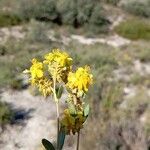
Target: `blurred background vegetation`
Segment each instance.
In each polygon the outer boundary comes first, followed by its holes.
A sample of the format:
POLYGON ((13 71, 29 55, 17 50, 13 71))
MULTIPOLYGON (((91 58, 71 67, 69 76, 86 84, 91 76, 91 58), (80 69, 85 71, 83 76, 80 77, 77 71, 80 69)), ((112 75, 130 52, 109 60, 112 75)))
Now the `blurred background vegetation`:
MULTIPOLYGON (((82 134, 81 145, 81 149, 86 150, 150 150, 150 59, 150 0, 18 0, 0 0, 0 85, 1 93, 10 89, 21 91, 27 88, 26 78, 20 73, 30 65, 31 58, 36 57, 41 59, 44 54, 48 52, 53 48, 58 48, 66 50, 74 59, 76 66, 87 64, 91 66, 94 76, 94 85, 91 89, 87 98, 91 104, 91 113, 89 119, 86 124, 82 134)), ((10 105, 2 101, 0 104, 0 126, 4 127, 9 124, 11 124, 14 117, 14 113, 10 105)))

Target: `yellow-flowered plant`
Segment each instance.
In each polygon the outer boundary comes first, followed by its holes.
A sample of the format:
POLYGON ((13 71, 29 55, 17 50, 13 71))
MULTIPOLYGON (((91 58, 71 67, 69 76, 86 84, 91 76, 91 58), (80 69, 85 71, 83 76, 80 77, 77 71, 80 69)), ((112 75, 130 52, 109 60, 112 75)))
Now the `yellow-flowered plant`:
MULTIPOLYGON (((57 112, 57 145, 56 149, 61 150, 63 146, 65 138, 65 135, 72 134, 78 134, 77 147, 78 150, 79 148, 79 135, 80 131, 83 127, 85 121, 88 116, 89 112, 89 106, 85 100, 85 95, 87 94, 89 87, 93 82, 93 77, 88 66, 83 67, 79 67, 75 72, 72 69, 72 59, 67 53, 63 51, 58 49, 54 49, 49 53, 44 56, 44 60, 39 62, 36 58, 32 59, 32 64, 30 68, 25 70, 24 73, 28 73, 29 75, 29 83, 34 86, 38 88, 42 95, 46 97, 52 94, 54 98, 56 104, 57 112), (59 105, 61 97, 63 90, 64 87, 67 91, 68 96, 67 101, 67 109, 65 109, 63 114, 61 118, 60 116, 59 109, 59 105)), ((55 150, 54 146, 47 140, 43 138, 42 142, 45 148, 48 149, 55 150)))

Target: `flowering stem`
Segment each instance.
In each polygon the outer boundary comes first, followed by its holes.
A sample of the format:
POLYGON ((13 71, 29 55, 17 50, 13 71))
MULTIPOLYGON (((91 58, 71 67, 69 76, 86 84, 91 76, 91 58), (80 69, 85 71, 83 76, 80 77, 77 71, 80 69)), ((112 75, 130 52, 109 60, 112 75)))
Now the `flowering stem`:
POLYGON ((54 84, 53 87, 53 91, 54 97, 56 104, 57 118, 57 145, 56 149, 59 150, 59 145, 58 141, 59 135, 59 101, 56 94, 56 77, 54 77, 53 80, 54 84))
POLYGON ((56 103, 57 113, 57 150, 59 150, 59 145, 58 141, 59 135, 59 127, 60 129, 59 124, 59 103, 56 103))
POLYGON ((79 150, 79 146, 80 136, 80 131, 78 131, 77 136, 77 143, 76 150, 79 150))

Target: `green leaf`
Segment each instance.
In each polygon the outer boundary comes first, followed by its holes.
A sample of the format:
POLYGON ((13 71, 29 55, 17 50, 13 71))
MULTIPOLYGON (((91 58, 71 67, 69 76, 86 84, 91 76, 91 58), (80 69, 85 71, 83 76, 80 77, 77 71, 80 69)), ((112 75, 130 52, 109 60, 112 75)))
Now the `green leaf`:
POLYGON ((65 140, 65 135, 66 137, 65 131, 63 127, 61 127, 59 133, 58 141, 59 149, 60 150, 62 150, 65 140))
POLYGON ((42 143, 46 150, 55 150, 55 149, 51 142, 45 139, 42 139, 42 143))
POLYGON ((87 104, 84 109, 84 115, 86 118, 89 114, 90 110, 89 104, 87 104))
POLYGON ((75 107, 72 103, 69 103, 68 105, 69 111, 71 115, 76 115, 77 113, 75 107))
POLYGON ((63 86, 60 86, 56 91, 57 98, 60 99, 62 95, 63 91, 63 86))

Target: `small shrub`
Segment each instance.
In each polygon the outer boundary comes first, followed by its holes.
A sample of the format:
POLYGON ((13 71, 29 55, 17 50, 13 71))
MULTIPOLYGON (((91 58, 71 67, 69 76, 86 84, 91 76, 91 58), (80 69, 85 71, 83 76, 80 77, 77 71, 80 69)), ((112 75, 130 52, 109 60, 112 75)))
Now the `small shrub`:
POLYGON ((64 0, 59 0, 57 4, 57 8, 59 11, 60 16, 61 14, 62 23, 64 24, 68 24, 72 25, 76 26, 75 25, 77 21, 77 6, 76 1, 64 0), (71 10, 73 11, 70 11, 71 10))
POLYGON ((0 103, 0 125, 5 125, 6 124, 11 122, 9 121, 11 121, 13 117, 13 113, 8 104, 1 102, 0 103))
POLYGON ((143 62, 150 62, 150 49, 148 48, 145 49, 140 51, 137 55, 138 58, 143 62))
POLYGON ((4 45, 0 45, 0 55, 3 56, 7 53, 6 51, 6 47, 4 45))
POLYGON ((86 0, 78 1, 80 0, 75 1, 65 0, 59 0, 57 4, 57 8, 60 14, 61 14, 62 20, 63 23, 68 24, 75 25, 73 26, 77 27, 84 24, 88 22, 94 7, 94 2, 91 0, 86 0))
POLYGON ((28 77, 26 77, 22 75, 23 76, 19 75, 21 76, 18 76, 11 80, 10 87, 13 89, 17 90, 21 90, 27 88, 29 83, 28 84, 27 78, 28 77))
POLYGON ((20 14, 20 16, 26 20, 28 20, 32 18, 35 18, 39 20, 45 20, 54 21, 57 17, 56 4, 55 0, 31 0, 33 1, 27 0, 22 0, 19 5, 18 14, 20 14))
POLYGON ((145 87, 149 87, 150 86, 150 82, 149 75, 142 76, 138 74, 137 75, 136 73, 132 75, 131 78, 130 82, 134 85, 139 86, 137 85, 141 86, 139 85, 144 85, 145 87))
POLYGON ((40 22, 33 20, 31 20, 31 24, 30 22, 31 28, 30 27, 29 31, 26 35, 26 39, 31 42, 44 42, 44 43, 49 41, 47 33, 47 27, 45 23, 40 22))
POLYGON ((134 40, 142 39, 149 40, 150 38, 150 24, 149 22, 145 20, 134 19, 130 19, 128 20, 124 22, 123 22, 116 27, 115 30, 118 34, 126 38, 128 38, 134 40))
POLYGON ((0 87, 3 87, 9 84, 10 84, 11 80, 13 77, 11 66, 12 65, 8 62, 0 61, 1 65, 0 63, 0 70, 2 70, 0 73, 0 87))
POLYGON ((9 55, 13 55, 15 53, 19 52, 21 47, 22 46, 18 44, 15 39, 11 38, 8 38, 8 41, 6 43, 2 44, 0 44, 0 52, 2 56, 9 55))
POLYGON ((102 7, 98 5, 96 6, 95 6, 92 12, 91 16, 89 20, 89 26, 92 31, 95 31, 95 33, 99 32, 103 32, 104 33, 108 31, 108 26, 110 23, 105 17, 104 11, 102 7))
POLYGON ((14 80, 16 79, 12 80, 12 83, 11 81, 10 85, 12 89, 18 89, 16 90, 22 89, 22 83, 21 82, 23 81, 19 80, 14 80))
POLYGON ((84 61, 88 63, 88 64, 92 64, 94 68, 102 73, 106 72, 107 71, 112 70, 117 66, 117 62, 115 58, 110 54, 111 55, 105 54, 101 54, 97 56, 91 56, 91 58, 84 61))
POLYGON ((116 5, 121 1, 119 0, 103 0, 107 3, 111 3, 110 4, 116 5))
POLYGON ((9 26, 21 24, 22 20, 21 19, 18 15, 13 14, 1 13, 0 16, 0 27, 4 27, 9 26))
POLYGON ((131 13, 138 16, 146 17, 150 17, 150 8, 149 10, 150 6, 150 1, 148 0, 143 1, 139 1, 133 0, 135 1, 131 0, 133 1, 128 2, 123 5, 123 8, 130 13, 131 13))

